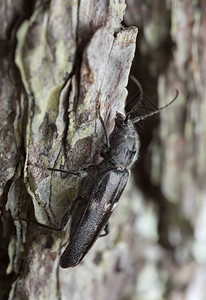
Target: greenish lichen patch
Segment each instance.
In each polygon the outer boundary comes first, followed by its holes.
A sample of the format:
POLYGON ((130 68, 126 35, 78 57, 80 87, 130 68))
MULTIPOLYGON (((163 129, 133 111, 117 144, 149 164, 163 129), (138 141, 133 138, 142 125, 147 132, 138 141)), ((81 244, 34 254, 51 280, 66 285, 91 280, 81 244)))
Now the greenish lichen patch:
POLYGON ((8 248, 9 262, 9 264, 7 268, 6 273, 8 276, 11 272, 12 274, 13 269, 14 257, 15 259, 16 251, 16 238, 14 237, 13 236, 10 240, 8 248))
POLYGON ((39 135, 39 128, 44 122, 45 115, 47 114, 49 118, 50 122, 56 123, 55 122, 56 120, 58 115, 59 107, 59 99, 60 95, 63 85, 63 83, 59 85, 54 87, 49 91, 48 92, 48 97, 42 101, 38 104, 38 101, 36 104, 36 112, 33 118, 32 123, 32 135, 38 137, 39 135), (40 108, 37 110, 38 106, 40 108))
POLYGON ((69 130, 68 140, 71 146, 74 147, 77 142, 88 137, 92 136, 94 132, 94 129, 95 121, 91 122, 86 124, 88 125, 83 125, 77 130, 71 129, 71 131, 69 130))
MULTIPOLYGON (((68 57, 67 48, 64 41, 60 39, 56 44, 55 46, 56 48, 56 53, 55 51, 56 57, 56 61, 57 69, 56 80, 57 82, 61 80, 63 75, 63 74, 68 74, 72 71, 73 63, 74 62, 70 62, 67 57, 68 57)), ((76 47, 74 46, 71 48, 70 49, 71 53, 75 53, 76 47)))
POLYGON ((22 58, 23 53, 23 49, 26 37, 29 27, 29 21, 27 20, 28 21, 24 21, 20 27, 17 32, 17 45, 15 53, 15 61, 21 73, 22 80, 24 84, 26 91, 29 92, 27 81, 25 75, 24 68, 24 64, 22 58))

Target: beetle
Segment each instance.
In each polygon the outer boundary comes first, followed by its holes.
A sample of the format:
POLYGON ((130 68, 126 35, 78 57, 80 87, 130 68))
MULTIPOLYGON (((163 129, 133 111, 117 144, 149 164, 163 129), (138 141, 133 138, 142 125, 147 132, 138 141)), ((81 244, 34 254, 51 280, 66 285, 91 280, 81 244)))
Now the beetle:
MULTIPOLYGON (((60 267, 65 268, 74 267, 80 263, 89 250, 93 245, 98 237, 109 233, 109 219, 119 200, 124 190, 129 178, 130 168, 137 159, 140 145, 139 137, 135 127, 136 123, 158 113, 173 103, 176 99, 178 95, 178 91, 176 91, 176 96, 168 104, 145 115, 132 118, 137 108, 137 106, 128 112, 125 116, 118 112, 116 114, 115 125, 113 130, 109 137, 108 136, 104 122, 99 112, 99 117, 105 133, 106 143, 102 146, 100 154, 103 159, 98 165, 92 165, 84 169, 77 172, 73 171, 61 170, 53 168, 46 168, 49 170, 63 172, 74 175, 82 176, 79 194, 61 220, 60 229, 55 229, 43 224, 38 224, 43 227, 59 231, 63 231, 71 221, 69 242, 60 258, 60 267), (106 234, 101 234, 104 229, 106 234)), ((142 90, 140 85, 140 94, 142 94, 142 90)), ((21 218, 20 220, 28 220, 21 218)))
POLYGON ((117 112, 114 129, 108 140, 109 144, 105 145, 101 154, 103 156, 103 160, 99 165, 90 166, 87 170, 88 174, 83 179, 80 189, 79 195, 75 201, 76 205, 82 206, 82 208, 78 208, 72 213, 73 207, 64 216, 61 223, 61 229, 66 227, 72 214, 72 218, 69 243, 62 255, 60 261, 60 266, 63 268, 74 267, 80 262, 99 236, 104 228, 106 233, 108 232, 108 221, 125 187, 129 177, 129 173, 128 169, 136 159, 139 147, 139 141, 138 136, 131 121, 129 120, 125 122, 125 117, 121 114, 117 112))
POLYGON ((136 130, 134 124, 159 112, 174 102, 179 94, 176 90, 176 96, 170 103, 144 116, 137 117, 132 119, 133 109, 125 116, 118 112, 116 114, 115 125, 113 130, 109 137, 108 137, 104 123, 100 115, 99 116, 105 133, 106 143, 102 148, 100 154, 103 158, 102 162, 97 165, 92 165, 86 169, 87 174, 83 179, 80 188, 79 195, 62 219, 60 229, 64 231, 71 218, 71 224, 69 242, 60 259, 60 266, 63 268, 74 267, 79 264, 92 246, 103 230, 105 230, 105 236, 109 231, 108 221, 120 198, 129 178, 129 171, 134 162, 137 161, 140 144, 138 135, 136 130))

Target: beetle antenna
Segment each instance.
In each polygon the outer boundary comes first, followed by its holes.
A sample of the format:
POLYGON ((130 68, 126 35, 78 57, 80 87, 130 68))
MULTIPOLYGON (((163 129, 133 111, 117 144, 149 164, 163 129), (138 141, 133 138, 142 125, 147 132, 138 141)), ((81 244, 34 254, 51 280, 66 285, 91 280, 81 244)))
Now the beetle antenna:
POLYGON ((137 95, 139 99, 139 100, 137 104, 126 114, 125 123, 128 121, 130 115, 137 109, 138 105, 142 102, 144 92, 143 94, 143 90, 141 85, 138 79, 132 75, 130 75, 130 77, 135 84, 136 84, 139 89, 139 90, 138 94, 134 96, 128 105, 126 105, 125 110, 131 102, 136 98, 137 95))
POLYGON ((139 92, 136 94, 135 95, 130 102, 126 105, 125 109, 127 109, 127 108, 130 104, 136 97, 137 95, 139 99, 139 100, 137 104, 137 105, 134 106, 126 115, 125 123, 126 122, 127 122, 130 115, 137 109, 139 103, 140 104, 142 102, 143 96, 143 90, 141 85, 137 78, 136 78, 132 75, 130 75, 130 77, 135 84, 136 84, 139 89, 139 92))
POLYGON ((143 90, 141 85, 138 79, 132 75, 130 74, 129 76, 131 79, 135 84, 138 88, 139 90, 128 102, 125 107, 126 110, 130 105, 132 101, 133 102, 136 98, 136 97, 140 98, 140 99, 139 103, 143 98, 143 90))
POLYGON ((143 96, 143 90, 141 85, 138 79, 134 76, 130 74, 130 77, 132 81, 136 84, 139 89, 140 93, 140 98, 144 97, 143 96))
POLYGON ((135 123, 136 123, 145 119, 154 115, 158 113, 172 104, 177 98, 179 94, 178 90, 176 90, 176 94, 175 96, 169 103, 155 111, 152 112, 148 114, 143 116, 139 116, 133 119, 132 122, 135 123))

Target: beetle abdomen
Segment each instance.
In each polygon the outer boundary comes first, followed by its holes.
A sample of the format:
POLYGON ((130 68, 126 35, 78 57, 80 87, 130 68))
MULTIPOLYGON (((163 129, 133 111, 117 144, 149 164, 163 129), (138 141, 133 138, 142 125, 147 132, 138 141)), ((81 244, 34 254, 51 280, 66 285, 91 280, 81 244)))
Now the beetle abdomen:
MULTIPOLYGON (((88 200, 87 205, 78 224, 74 230, 71 229, 72 234, 70 237, 70 241, 64 252, 61 257, 60 262, 60 266, 64 268, 73 267, 79 263, 83 258, 88 251, 92 246, 104 228, 122 193, 128 180, 129 172, 125 169, 119 170, 115 169, 113 170, 107 171, 100 176, 96 183, 88 200)), ((75 214, 73 217, 75 218, 75 214)))

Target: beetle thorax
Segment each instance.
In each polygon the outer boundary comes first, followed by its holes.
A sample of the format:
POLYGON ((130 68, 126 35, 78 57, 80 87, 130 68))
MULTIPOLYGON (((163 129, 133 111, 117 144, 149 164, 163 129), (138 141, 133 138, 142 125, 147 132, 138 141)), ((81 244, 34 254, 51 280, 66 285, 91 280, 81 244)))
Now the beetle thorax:
POLYGON ((137 133, 132 123, 132 121, 128 120, 129 121, 125 122, 125 118, 122 114, 118 113, 117 113, 114 130, 113 131, 110 136, 109 141, 110 139, 110 149, 108 153, 108 159, 111 163, 117 167, 124 168, 129 168, 136 160, 138 156, 139 148, 139 138, 137 133))

